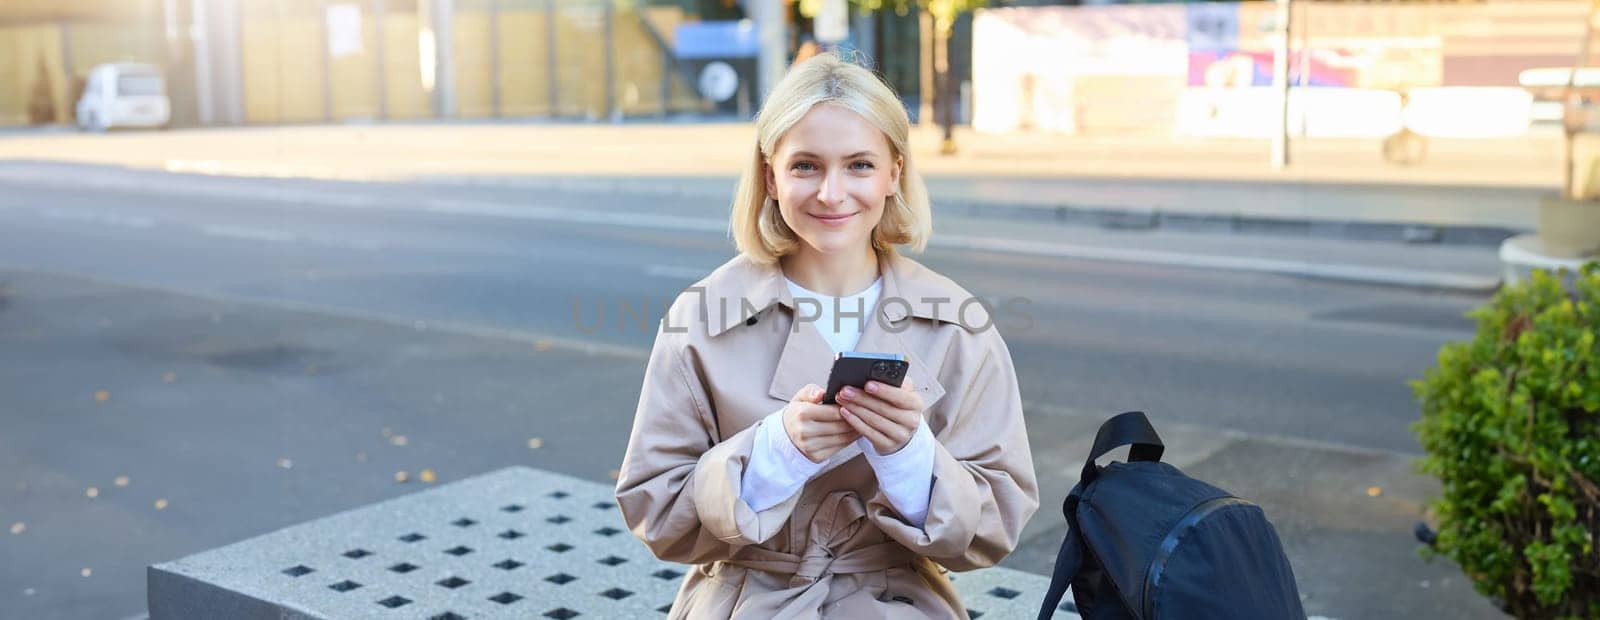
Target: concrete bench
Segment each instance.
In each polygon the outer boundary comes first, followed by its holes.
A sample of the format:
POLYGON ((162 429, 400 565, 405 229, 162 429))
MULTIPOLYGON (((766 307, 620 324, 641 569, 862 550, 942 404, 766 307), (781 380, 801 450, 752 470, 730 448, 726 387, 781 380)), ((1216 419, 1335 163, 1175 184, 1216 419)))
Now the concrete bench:
MULTIPOLYGON (((511 467, 309 522, 148 568, 149 617, 155 620, 199 618, 268 619, 423 618, 664 618, 687 566, 658 560, 625 529, 610 486, 525 467, 511 467)), ((1033 617, 1049 581, 1045 577, 1002 568, 952 574, 972 617, 1007 618, 1033 617)))

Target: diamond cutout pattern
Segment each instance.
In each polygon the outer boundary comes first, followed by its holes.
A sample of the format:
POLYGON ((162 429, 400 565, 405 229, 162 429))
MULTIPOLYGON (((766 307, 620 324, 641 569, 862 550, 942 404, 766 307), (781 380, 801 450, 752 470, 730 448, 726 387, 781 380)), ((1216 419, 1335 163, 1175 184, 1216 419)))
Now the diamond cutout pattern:
POLYGON ((329 588, 339 592, 348 592, 362 587, 362 584, 348 580, 345 580, 329 585, 329 588))
POLYGON ((987 594, 1000 598, 1009 600, 1015 598, 1021 594, 1021 592, 1003 587, 998 587, 998 586, 988 591, 987 594))
POLYGON ((492 565, 496 568, 504 570, 513 570, 526 564, 510 559, 492 565))

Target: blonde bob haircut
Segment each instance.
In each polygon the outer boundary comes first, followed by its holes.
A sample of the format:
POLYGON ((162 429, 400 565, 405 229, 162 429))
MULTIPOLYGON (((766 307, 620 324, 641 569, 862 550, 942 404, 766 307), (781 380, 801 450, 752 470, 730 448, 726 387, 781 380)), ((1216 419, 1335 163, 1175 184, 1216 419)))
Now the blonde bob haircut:
POLYGON ((738 250, 759 264, 768 265, 797 250, 802 242, 783 220, 776 202, 768 197, 764 169, 781 138, 813 108, 821 104, 833 104, 855 112, 882 132, 891 146, 891 155, 903 161, 896 194, 885 200, 882 218, 872 233, 871 246, 881 256, 894 254, 898 245, 905 245, 918 253, 924 249, 932 231, 931 213, 926 189, 909 153, 909 121, 906 111, 891 89, 869 70, 841 59, 835 52, 821 53, 793 66, 771 92, 756 119, 756 143, 751 159, 743 171, 731 208, 730 229, 738 250))

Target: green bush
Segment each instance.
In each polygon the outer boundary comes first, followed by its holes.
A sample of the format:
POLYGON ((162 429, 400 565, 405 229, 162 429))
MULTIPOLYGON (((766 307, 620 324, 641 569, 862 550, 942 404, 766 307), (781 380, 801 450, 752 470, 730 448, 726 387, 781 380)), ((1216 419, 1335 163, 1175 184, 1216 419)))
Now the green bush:
POLYGON ((1600 268, 1591 263, 1568 281, 1537 271, 1529 282, 1502 289, 1485 307, 1472 311, 1478 329, 1473 342, 1448 344, 1438 354, 1438 365, 1411 385, 1422 404, 1422 419, 1412 425, 1426 452, 1418 469, 1441 479, 1444 494, 1431 504, 1439 522, 1436 543, 1425 555, 1441 555, 1457 562, 1481 594, 1492 597, 1506 611, 1520 618, 1600 618, 1600 467, 1600 345, 1600 268))

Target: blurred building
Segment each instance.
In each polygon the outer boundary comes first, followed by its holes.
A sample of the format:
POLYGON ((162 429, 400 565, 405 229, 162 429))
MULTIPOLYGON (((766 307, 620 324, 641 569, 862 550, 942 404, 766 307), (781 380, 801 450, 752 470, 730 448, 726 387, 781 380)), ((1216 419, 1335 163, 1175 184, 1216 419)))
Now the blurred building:
POLYGON ((89 70, 99 63, 128 59, 148 60, 167 65, 171 54, 166 45, 169 38, 163 21, 162 0, 6 0, 0 3, 0 125, 63 123, 72 121, 73 108, 89 70))
MULTIPOLYGON (((405 120, 409 119, 562 118, 597 120, 639 116, 728 113, 703 96, 699 72, 704 66, 678 58, 674 41, 679 26, 699 22, 748 23, 742 0, 3 0, 0 11, 0 125, 70 124, 87 75, 100 62, 150 62, 165 71, 175 126, 405 120)), ((915 114, 923 83, 921 27, 914 3, 901 1, 868 13, 852 11, 849 38, 844 44, 885 76, 915 114)), ((788 35, 783 43, 791 55, 807 37, 812 25, 795 0, 783 0, 788 35)), ((965 72, 965 60, 957 60, 957 72, 965 72)), ((969 19, 957 31, 970 32, 969 19)))
MULTIPOLYGON (((680 57, 675 36, 685 24, 747 24, 746 0, 0 0, 0 125, 70 123, 85 77, 97 63, 147 61, 165 70, 176 126, 447 119, 536 118, 600 120, 645 116, 750 114, 754 101, 735 107, 705 96, 706 59, 680 57)), ((1270 60, 1272 2, 1155 3, 1132 0, 988 0, 989 8, 960 15, 947 45, 955 122, 991 128, 1167 132, 1186 127, 1228 133, 1229 118, 1253 118, 1256 95, 1218 90, 1218 83, 1260 89, 1270 60), (1207 33, 1222 12, 1233 29, 1207 33)), ((1431 0, 1359 2, 1297 0, 1297 38, 1291 68, 1295 85, 1327 89, 1302 105, 1394 107, 1401 90, 1435 87, 1514 87, 1518 70, 1569 63, 1578 46, 1584 0, 1431 0), (1384 95, 1328 95, 1338 88, 1392 91, 1384 95)), ((929 21, 914 0, 883 0, 870 12, 851 0, 848 38, 840 45, 882 74, 916 116, 931 95, 929 21)), ((781 0, 786 19, 784 48, 792 54, 814 31, 803 0, 781 0)))
POLYGON ((147 61, 165 69, 175 125, 257 124, 434 118, 548 117, 589 119, 699 112, 706 107, 670 53, 674 27, 687 18, 681 6, 595 0, 5 0, 0 9, 0 124, 68 123, 86 74, 99 62, 147 61))
MULTIPOLYGON (((1215 137, 1267 138, 1276 128, 1277 92, 1272 88, 1274 48, 1281 31, 1271 2, 1219 2, 1080 6, 1016 6, 978 10, 973 45, 974 127, 989 131, 1045 131, 1069 134, 1175 134, 1215 137)), ((1590 3, 1586 0, 1483 0, 1472 2, 1341 2, 1296 0, 1289 57, 1289 119, 1292 133, 1317 137, 1383 137, 1407 127, 1422 134, 1444 137, 1512 136, 1526 133, 1532 122, 1560 118, 1559 104, 1535 101, 1519 84, 1518 75, 1529 68, 1572 67, 1579 53, 1590 3)))

